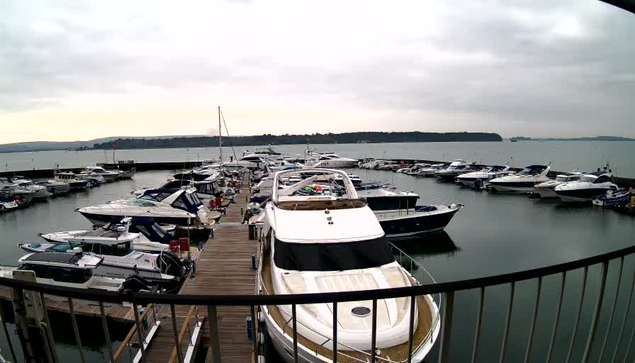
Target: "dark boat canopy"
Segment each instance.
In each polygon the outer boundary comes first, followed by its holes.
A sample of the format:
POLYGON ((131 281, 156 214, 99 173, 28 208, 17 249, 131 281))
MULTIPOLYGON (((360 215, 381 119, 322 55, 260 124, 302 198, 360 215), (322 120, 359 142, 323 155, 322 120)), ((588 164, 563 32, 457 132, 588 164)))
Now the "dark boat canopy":
POLYGON ((547 166, 543 165, 530 165, 526 167, 520 172, 520 174, 525 175, 536 175, 542 173, 546 168, 547 170, 547 166))

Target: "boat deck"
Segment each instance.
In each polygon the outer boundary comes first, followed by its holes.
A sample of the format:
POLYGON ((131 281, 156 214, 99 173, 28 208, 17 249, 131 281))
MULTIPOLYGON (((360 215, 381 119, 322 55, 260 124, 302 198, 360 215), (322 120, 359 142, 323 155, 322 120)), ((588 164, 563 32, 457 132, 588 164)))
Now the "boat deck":
MULTIPOLYGON (((429 338, 433 328, 434 314, 426 301, 422 296, 417 296, 418 320, 418 324, 414 331, 413 352, 429 338)), ((405 343, 392 347, 378 350, 377 359, 381 358, 388 362, 406 362, 408 359, 408 352, 409 348, 407 340, 405 343)), ((357 363, 370 361, 371 353, 367 351, 361 352, 346 350, 338 345, 338 356, 337 361, 344 363, 357 363)), ((268 311, 278 326, 284 327, 283 331, 289 336, 293 336, 293 329, 289 322, 290 316, 283 317, 283 314, 277 306, 268 306, 268 311)), ((298 333, 298 343, 311 351, 329 359, 333 358, 333 352, 322 345, 315 343, 298 333)), ((262 261, 262 282, 266 291, 273 292, 273 287, 270 266, 270 260, 265 252, 262 261)))
MULTIPOLYGON (((196 274, 186 282, 179 293, 180 295, 197 294, 223 295, 228 294, 244 295, 255 294, 255 273, 251 268, 252 255, 256 254, 258 243, 248 238, 248 226, 241 224, 242 219, 241 210, 246 208, 249 191, 248 183, 246 181, 235 201, 235 204, 231 204, 215 230, 215 237, 209 240, 200 254, 196 268, 196 274)), ((222 362, 248 362, 252 360, 253 342, 247 339, 246 318, 252 315, 249 307, 237 307, 223 306, 217 308, 218 328, 220 332, 220 354, 222 362)), ((146 359, 147 363, 160 362, 177 362, 172 322, 168 307, 162 309, 162 321, 161 326, 152 340, 146 351, 146 359)), ((207 349, 210 345, 209 323, 207 319, 207 307, 176 306, 177 330, 181 339, 182 351, 184 355, 189 345, 189 335, 193 330, 196 311, 203 322, 201 341, 194 343, 199 345, 198 349, 207 349)))

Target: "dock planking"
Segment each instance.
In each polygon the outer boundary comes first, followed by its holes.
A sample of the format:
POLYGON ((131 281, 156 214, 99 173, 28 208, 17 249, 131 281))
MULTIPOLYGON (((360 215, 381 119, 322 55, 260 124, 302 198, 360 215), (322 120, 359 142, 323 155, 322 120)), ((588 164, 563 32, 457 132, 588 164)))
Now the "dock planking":
MULTIPOLYGON (((256 275, 251 269, 251 259, 257 250, 257 241, 249 240, 248 226, 241 224, 242 218, 241 209, 245 210, 247 203, 246 198, 249 194, 248 182, 245 182, 235 200, 236 204, 231 204, 215 230, 215 238, 209 240, 200 254, 197 262, 196 275, 186 282, 178 294, 183 295, 201 294, 218 295, 247 295, 255 293, 256 275)), ((253 343, 247 339, 246 318, 252 314, 249 307, 221 306, 217 308, 218 324, 220 335, 220 352, 222 362, 251 362, 253 343)), ((162 309, 162 324, 146 351, 146 359, 147 363, 177 362, 173 327, 169 307, 162 309)), ((177 325, 177 331, 184 337, 181 341, 182 351, 184 355, 188 346, 188 340, 193 326, 194 314, 190 306, 175 306, 177 325), (191 324, 184 324, 189 315, 191 324)), ((209 323, 207 319, 207 307, 201 305, 198 309, 198 316, 204 320, 199 349, 207 349, 210 345, 209 323)))

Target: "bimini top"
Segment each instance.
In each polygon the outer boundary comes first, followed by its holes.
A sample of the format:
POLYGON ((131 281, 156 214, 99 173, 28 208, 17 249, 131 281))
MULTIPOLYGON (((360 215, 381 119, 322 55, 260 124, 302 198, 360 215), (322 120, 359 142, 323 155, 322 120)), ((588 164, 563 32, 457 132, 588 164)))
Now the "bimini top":
POLYGON ((196 214, 202 204, 202 203, 196 194, 196 190, 192 188, 186 189, 176 189, 160 188, 158 189, 150 189, 145 191, 138 199, 141 200, 159 202, 169 204, 173 207, 179 209, 196 214))
POLYGON ((542 165, 528 165, 530 166, 526 166, 523 170, 519 172, 519 175, 538 175, 543 173, 550 166, 542 165))
POLYGON ((359 199, 353 183, 346 172, 332 169, 310 168, 305 169, 281 171, 274 175, 272 200, 275 204, 286 202, 313 202, 340 201, 355 200, 359 199), (300 180, 295 183, 287 186, 284 182, 290 180, 300 180))
POLYGON ((80 253, 69 253, 47 252, 35 253, 28 254, 20 258, 19 262, 23 264, 26 263, 34 265, 52 266, 59 267, 72 268, 91 269, 95 268, 101 264, 103 258, 92 255, 80 253))

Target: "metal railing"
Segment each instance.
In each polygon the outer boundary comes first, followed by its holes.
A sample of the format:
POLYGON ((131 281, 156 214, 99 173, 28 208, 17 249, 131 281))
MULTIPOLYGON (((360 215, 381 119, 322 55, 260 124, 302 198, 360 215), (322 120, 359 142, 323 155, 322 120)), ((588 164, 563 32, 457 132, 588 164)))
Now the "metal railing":
MULTIPOLYGON (((585 341, 581 361, 588 362, 592 356, 617 362, 617 357, 630 358, 635 330, 634 322, 628 322, 635 280, 635 272, 629 264, 625 263, 625 258, 635 253, 635 245, 615 251, 555 265, 506 274, 451 282, 434 283, 402 288, 317 294, 294 295, 163 295, 144 293, 117 293, 78 289, 0 278, 0 284, 14 289, 14 296, 31 290, 42 297, 50 295, 67 299, 71 308, 77 299, 95 301, 100 307, 103 332, 110 348, 110 341, 104 305, 131 303, 135 308, 136 342, 145 341, 143 316, 154 315, 152 307, 140 315, 138 306, 207 306, 212 358, 220 359, 220 336, 225 333, 219 329, 216 311, 217 306, 245 306, 251 308, 253 332, 257 332, 256 317, 259 306, 290 305, 292 313, 290 324, 293 328, 294 357, 298 356, 297 326, 303 322, 296 320, 297 306, 305 304, 332 304, 336 311, 338 303, 357 301, 372 301, 375 308, 378 300, 408 297, 413 301, 419 296, 439 294, 443 297, 443 308, 440 318, 441 327, 437 345, 439 362, 449 362, 456 292, 475 290, 479 292, 476 323, 474 327, 471 361, 475 362, 478 358, 486 293, 489 288, 502 285, 509 287, 508 305, 504 315, 504 328, 498 361, 505 361, 510 337, 510 325, 515 307, 514 300, 518 284, 524 281, 536 281, 536 287, 532 303, 533 311, 528 330, 524 361, 529 361, 533 354, 532 349, 536 328, 536 321, 546 278, 550 276, 559 277, 558 302, 552 307, 555 312, 548 349, 544 358, 547 362, 554 361, 554 352, 557 347, 556 337, 561 330, 569 332, 568 347, 558 346, 567 350, 567 361, 571 361, 575 344, 585 341), (564 330, 561 315, 567 278, 573 270, 582 270, 583 276, 579 300, 573 325, 564 330), (583 305, 591 295, 595 297, 588 330, 583 332, 581 320, 583 305), (611 264, 617 272, 617 280, 614 295, 607 298, 607 279, 611 264), (589 269, 596 265, 601 266, 597 289, 589 289, 589 269), (620 295, 627 297, 624 313, 617 313, 616 306, 620 295), (609 349, 609 335, 612 331, 618 335, 615 339, 610 339, 613 349, 609 349), (606 328, 602 337, 597 334, 599 325, 606 328), (626 294, 621 293, 625 285, 631 287, 626 294)), ((84 361, 80 330, 74 322, 72 327, 80 354, 80 361, 84 361)), ((377 315, 373 309, 372 347, 376 347, 377 315)), ((334 347, 339 347, 337 324, 330 338, 334 347)), ((145 345, 137 345, 140 361, 145 361, 145 345)), ((181 347, 182 338, 175 334, 174 347, 181 347)), ((108 361, 116 362, 114 352, 108 349, 108 361)), ((424 270, 413 263, 410 271, 419 272, 424 270)), ((47 313, 40 323, 50 327, 47 313)), ((370 362, 380 361, 372 349, 370 362)), ((397 259, 405 259, 405 254, 396 250, 397 259)), ((254 341, 254 355, 258 350, 257 337, 254 341)), ((72 307, 69 311, 73 321, 74 312, 72 307)), ((4 318, 1 323, 7 332, 4 318)), ((409 338, 412 342, 412 326, 409 338)), ((19 353, 17 349, 11 348, 13 352, 19 353)), ((411 322, 414 314, 411 308, 411 322)), ((26 355, 32 353, 23 349, 26 355)), ((174 309, 169 315, 174 317, 174 309)), ((462 321, 462 331, 466 327, 462 321)))

